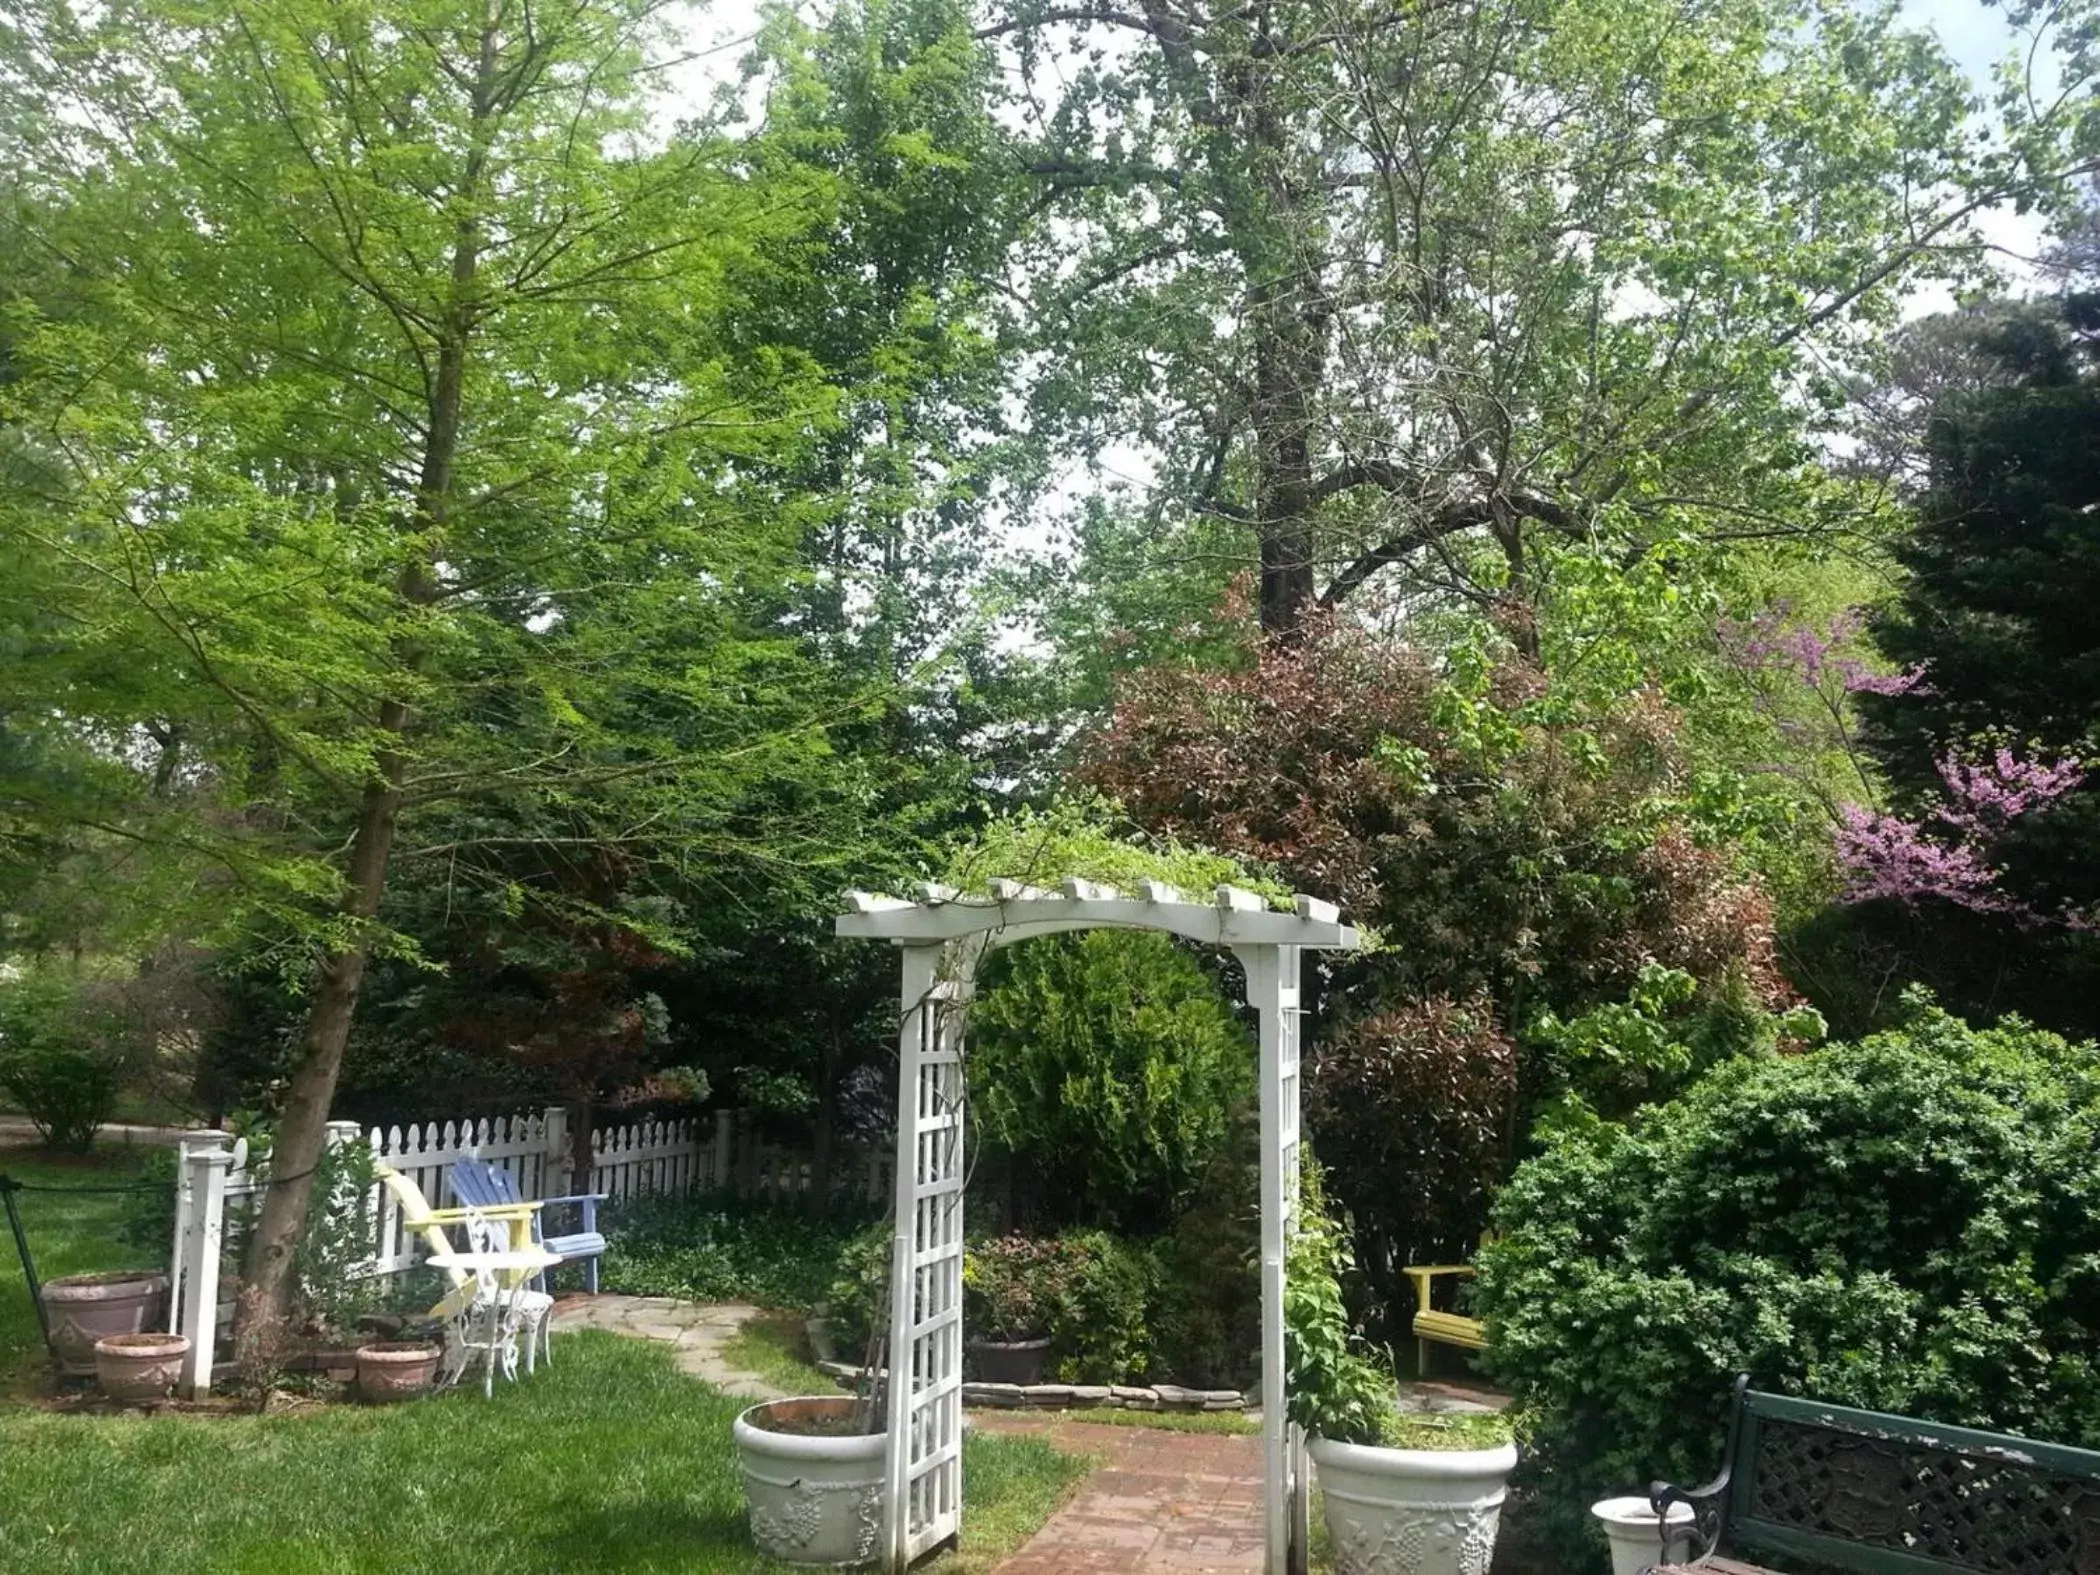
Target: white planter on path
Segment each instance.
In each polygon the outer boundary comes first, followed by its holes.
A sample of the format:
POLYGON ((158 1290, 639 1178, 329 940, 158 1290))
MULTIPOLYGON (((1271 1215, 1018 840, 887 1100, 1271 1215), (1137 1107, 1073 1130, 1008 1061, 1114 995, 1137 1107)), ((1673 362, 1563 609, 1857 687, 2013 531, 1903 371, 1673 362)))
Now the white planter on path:
POLYGON ((1620 1496, 1597 1501, 1590 1510, 1603 1527, 1610 1543, 1614 1575, 1636 1575, 1656 1565, 1690 1563, 1692 1553, 1693 1513, 1689 1504, 1670 1504, 1671 1539, 1667 1556, 1663 1552, 1661 1521, 1646 1496, 1620 1496))
POLYGON ((783 1432, 772 1429, 817 1420, 840 1421, 851 1417, 858 1401, 846 1396, 785 1398, 752 1406, 737 1418, 733 1426, 754 1540, 764 1553, 795 1565, 853 1568, 876 1560, 882 1525, 882 1492, 886 1438, 882 1433, 838 1434, 783 1432))
POLYGON ((1513 1444, 1478 1450, 1412 1450, 1348 1444, 1315 1437, 1307 1445, 1316 1468, 1339 1575, 1488 1575, 1508 1476, 1518 1458, 1513 1444))

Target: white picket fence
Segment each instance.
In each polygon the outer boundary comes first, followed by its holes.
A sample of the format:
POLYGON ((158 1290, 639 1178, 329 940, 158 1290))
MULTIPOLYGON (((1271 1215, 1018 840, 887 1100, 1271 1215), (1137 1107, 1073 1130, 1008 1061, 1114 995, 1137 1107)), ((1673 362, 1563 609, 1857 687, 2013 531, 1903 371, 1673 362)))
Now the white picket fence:
MULTIPOLYGON (((363 1143, 377 1160, 410 1178, 433 1208, 451 1205, 446 1170, 460 1159, 475 1157, 510 1172, 525 1200, 543 1200, 586 1190, 603 1195, 614 1204, 650 1195, 726 1194, 771 1204, 803 1199, 815 1181, 807 1156, 757 1142, 749 1120, 737 1112, 719 1111, 714 1118, 622 1123, 593 1130, 590 1185, 571 1188, 572 1148, 566 1110, 553 1108, 507 1117, 363 1128, 352 1122, 330 1122, 330 1144, 363 1143)), ((181 1139, 171 1266, 170 1329, 192 1339, 183 1379, 185 1393, 201 1394, 209 1387, 228 1208, 251 1209, 264 1182, 246 1163, 246 1145, 217 1132, 196 1132, 181 1139)), ((362 1272, 388 1276, 411 1269, 422 1256, 421 1238, 403 1229, 399 1205, 385 1188, 374 1187, 366 1198, 315 1199, 314 1207, 363 1208, 376 1214, 376 1253, 362 1272)), ((878 1202, 888 1193, 888 1150, 880 1145, 863 1154, 844 1154, 837 1186, 878 1202)))

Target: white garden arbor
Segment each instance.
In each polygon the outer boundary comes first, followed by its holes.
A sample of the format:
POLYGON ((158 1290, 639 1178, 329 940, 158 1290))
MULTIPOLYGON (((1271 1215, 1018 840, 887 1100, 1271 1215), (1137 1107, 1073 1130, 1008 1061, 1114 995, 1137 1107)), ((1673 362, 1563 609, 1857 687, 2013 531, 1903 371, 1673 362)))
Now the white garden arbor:
POLYGON ((1275 911, 1256 893, 1221 885, 1209 903, 1148 880, 1137 895, 1072 878, 1054 892, 996 879, 983 894, 927 885, 916 902, 857 893, 835 927, 841 936, 888 939, 902 948, 901 1028, 888 1368, 890 1375, 883 1527, 886 1568, 898 1575, 920 1554, 956 1536, 961 1524, 963 1191, 965 1184, 963 1030, 977 962, 987 949, 1057 932, 1102 928, 1152 930, 1231 950, 1245 969, 1248 1002, 1259 1014, 1261 1174, 1262 1388, 1267 1568, 1271 1575, 1289 1575, 1305 1566, 1304 1440, 1285 1423, 1283 1378, 1285 1248, 1296 1197, 1300 1127, 1300 958, 1303 950, 1355 950, 1361 939, 1327 902, 1300 895, 1292 912, 1275 911))

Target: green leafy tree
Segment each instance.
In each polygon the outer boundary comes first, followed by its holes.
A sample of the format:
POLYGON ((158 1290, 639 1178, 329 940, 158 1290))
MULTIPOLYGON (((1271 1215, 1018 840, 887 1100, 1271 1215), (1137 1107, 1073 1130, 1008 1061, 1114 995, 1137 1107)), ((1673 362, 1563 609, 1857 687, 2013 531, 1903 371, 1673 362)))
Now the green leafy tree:
MULTIPOLYGON (((1126 10, 1007 0, 986 25, 1011 51, 1026 138, 1020 157, 1047 215, 1023 255, 1043 363, 1029 385, 1039 419, 1080 455, 1121 443, 1143 450, 1148 497, 1130 511, 1152 525, 1164 563, 1212 551, 1217 521, 1236 527, 1234 562, 1258 573, 1261 626, 1286 633, 1382 576, 1413 597, 1499 608, 1527 648, 1543 545, 1560 540, 1619 553, 1671 536, 1713 541, 1827 534, 1877 507, 1870 493, 1829 482, 1813 441, 1838 390, 1825 368, 1852 364, 1916 278, 1960 272, 1979 256, 1970 220, 1990 204, 2057 194, 2087 148, 2084 98, 2027 99, 2017 78, 2001 83, 1997 136, 1938 46, 1881 3, 1708 5, 1687 0, 1479 0, 1430 6, 1266 0, 1222 9, 1167 0, 1126 10)), ((2072 80, 2082 80, 2085 29, 2064 26, 2072 80)))
POLYGON ((1096 930, 1076 937, 1047 937, 997 953, 987 962, 969 1021, 969 1096, 979 1132, 1014 1174, 1026 1177, 1025 1212, 1031 1225, 1083 1220, 1141 1232, 1184 1210, 1212 1160, 1226 1145, 1232 1111, 1254 1094, 1255 1057, 1249 1037, 1221 996, 1215 977, 1168 936, 1096 930))
POLYGON ((130 792, 109 833, 157 850, 194 904, 273 953, 304 998, 245 1295, 257 1341, 288 1308, 292 1253, 368 959, 413 948, 383 911, 396 862, 440 863, 490 888, 657 935, 647 903, 577 898, 512 861, 585 845, 672 847, 685 860, 818 870, 816 831, 852 786, 828 773, 824 724, 851 706, 763 617, 800 544, 795 452, 836 403, 795 349, 747 341, 734 327, 747 281, 802 236, 814 174, 761 190, 704 137, 651 149, 641 85, 657 35, 653 5, 612 0, 529 8, 422 0, 376 14, 329 0, 262 6, 31 7, 8 35, 1 70, 21 120, 27 186, 48 197, 9 241, 64 258, 78 311, 19 318, 5 419, 65 458, 65 495, 0 501, 0 540, 41 565, 65 632, 9 671, 9 714, 47 707, 135 780, 164 767, 180 802, 130 792), (761 846, 750 840, 759 783, 769 796, 761 846))

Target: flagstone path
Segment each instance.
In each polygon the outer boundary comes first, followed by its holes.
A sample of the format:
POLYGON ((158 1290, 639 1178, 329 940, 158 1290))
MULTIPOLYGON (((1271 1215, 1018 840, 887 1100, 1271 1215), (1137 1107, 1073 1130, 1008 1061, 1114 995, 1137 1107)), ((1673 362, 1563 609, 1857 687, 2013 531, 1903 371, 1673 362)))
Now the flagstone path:
POLYGON ((759 1315, 759 1309, 745 1304, 704 1304, 663 1297, 642 1297, 602 1293, 562 1297, 557 1303, 551 1326, 558 1332, 597 1328, 673 1345, 674 1363, 680 1370, 735 1397, 759 1400, 782 1398, 782 1392, 752 1373, 735 1368, 721 1355, 724 1345, 744 1323, 759 1315))

